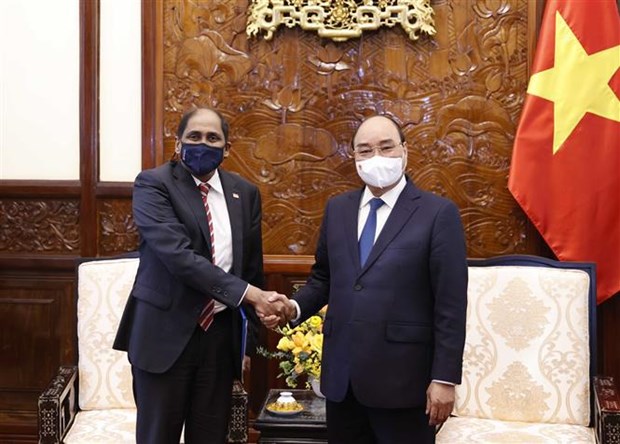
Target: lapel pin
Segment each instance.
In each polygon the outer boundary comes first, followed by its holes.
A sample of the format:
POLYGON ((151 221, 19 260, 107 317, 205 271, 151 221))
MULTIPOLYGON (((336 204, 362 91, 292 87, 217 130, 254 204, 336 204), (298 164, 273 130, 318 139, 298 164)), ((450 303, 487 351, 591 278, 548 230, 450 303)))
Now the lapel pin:
POLYGON ((233 198, 239 199, 239 194, 235 193, 232 193, 233 198))

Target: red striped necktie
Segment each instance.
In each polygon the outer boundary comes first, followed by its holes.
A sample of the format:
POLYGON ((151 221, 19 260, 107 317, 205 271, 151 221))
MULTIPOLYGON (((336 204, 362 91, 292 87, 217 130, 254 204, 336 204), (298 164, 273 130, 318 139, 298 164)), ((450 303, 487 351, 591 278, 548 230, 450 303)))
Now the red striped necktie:
MULTIPOLYGON (((209 229, 211 249, 211 259, 213 264, 215 264, 214 232, 213 222, 207 198, 211 186, 209 184, 201 183, 199 187, 205 210, 209 229)), ((200 315, 198 322, 202 329, 206 331, 213 322, 215 305, 213 299, 209 298, 204 307, 200 315)))

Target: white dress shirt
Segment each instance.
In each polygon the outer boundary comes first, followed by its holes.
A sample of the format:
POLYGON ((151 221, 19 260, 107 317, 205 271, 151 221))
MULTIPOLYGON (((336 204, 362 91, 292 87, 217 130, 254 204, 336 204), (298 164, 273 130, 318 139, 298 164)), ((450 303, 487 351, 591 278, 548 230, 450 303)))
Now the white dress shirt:
MULTIPOLYGON (((377 209, 377 221, 374 241, 373 246, 376 241, 399 197, 406 185, 406 180, 404 174, 397 184, 391 189, 380 196, 384 203, 382 206, 377 209)), ((369 201, 375 197, 369 189, 365 187, 360 203, 358 215, 358 226, 357 235, 358 241, 360 237, 369 214, 370 208, 369 201)))
MULTIPOLYGON (((226 272, 231 271, 233 260, 232 233, 229 214, 222 184, 218 171, 216 170, 212 177, 206 183, 211 187, 207 195, 207 199, 213 224, 214 245, 213 245, 215 253, 214 264, 226 272)), ((227 308, 224 304, 214 299, 214 313, 218 313, 227 308)), ((203 182, 192 175, 197 187, 203 182)))

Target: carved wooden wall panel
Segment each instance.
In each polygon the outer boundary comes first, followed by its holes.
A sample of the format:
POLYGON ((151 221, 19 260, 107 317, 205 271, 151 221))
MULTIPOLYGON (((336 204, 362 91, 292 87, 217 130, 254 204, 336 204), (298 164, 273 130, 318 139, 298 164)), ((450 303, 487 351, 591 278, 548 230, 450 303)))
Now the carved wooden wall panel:
POLYGON ((98 202, 98 208, 99 246, 98 250, 101 256, 110 256, 130 251, 136 250, 138 246, 138 232, 133 222, 132 211, 132 203, 130 199, 106 199, 98 202))
POLYGON ((49 199, 32 198, 34 199, 0 199, 0 252, 5 253, 67 254, 79 254, 79 200, 49 199))
POLYGON ((509 253, 538 252, 539 240, 506 188, 512 145, 527 82, 528 4, 526 0, 435 2, 437 36, 413 42, 398 28, 366 33, 359 39, 336 44, 299 29, 279 29, 272 41, 246 38, 245 31, 247 1, 164 1, 164 158, 171 157, 174 147, 174 133, 182 112, 195 104, 217 107, 230 119, 233 149, 224 166, 259 184, 263 197, 265 251, 269 254, 313 254, 324 205, 329 197, 361 185, 347 152, 352 134, 362 117, 377 113, 388 113, 402 123, 409 143, 408 172, 419 187, 450 197, 459 205, 466 228, 469 255, 481 257, 509 253))

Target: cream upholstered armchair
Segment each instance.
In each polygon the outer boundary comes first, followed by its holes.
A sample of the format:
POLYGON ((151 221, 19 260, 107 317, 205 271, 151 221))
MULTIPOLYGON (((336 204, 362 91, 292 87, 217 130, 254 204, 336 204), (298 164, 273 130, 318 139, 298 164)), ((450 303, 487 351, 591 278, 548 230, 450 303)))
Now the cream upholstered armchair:
POLYGON ((620 443, 620 399, 611 378, 594 378, 596 361, 596 333, 595 276, 593 264, 560 262, 533 256, 506 256, 488 259, 469 260, 469 275, 467 321, 462 384, 456 388, 456 401, 453 414, 437 433, 437 444, 468 443, 613 443, 620 443), (593 402, 596 391, 600 396, 593 402))
MULTIPOLYGON (((120 318, 135 278, 139 261, 135 254, 128 257, 85 261, 78 265, 77 290, 77 319, 78 365, 62 367, 38 400, 39 418, 39 443, 135 443, 135 429, 136 411, 132 391, 132 376, 126 354, 112 349, 112 345, 120 318)), ((229 442, 247 442, 247 394, 239 381, 235 381, 231 417, 228 436, 229 442)))

